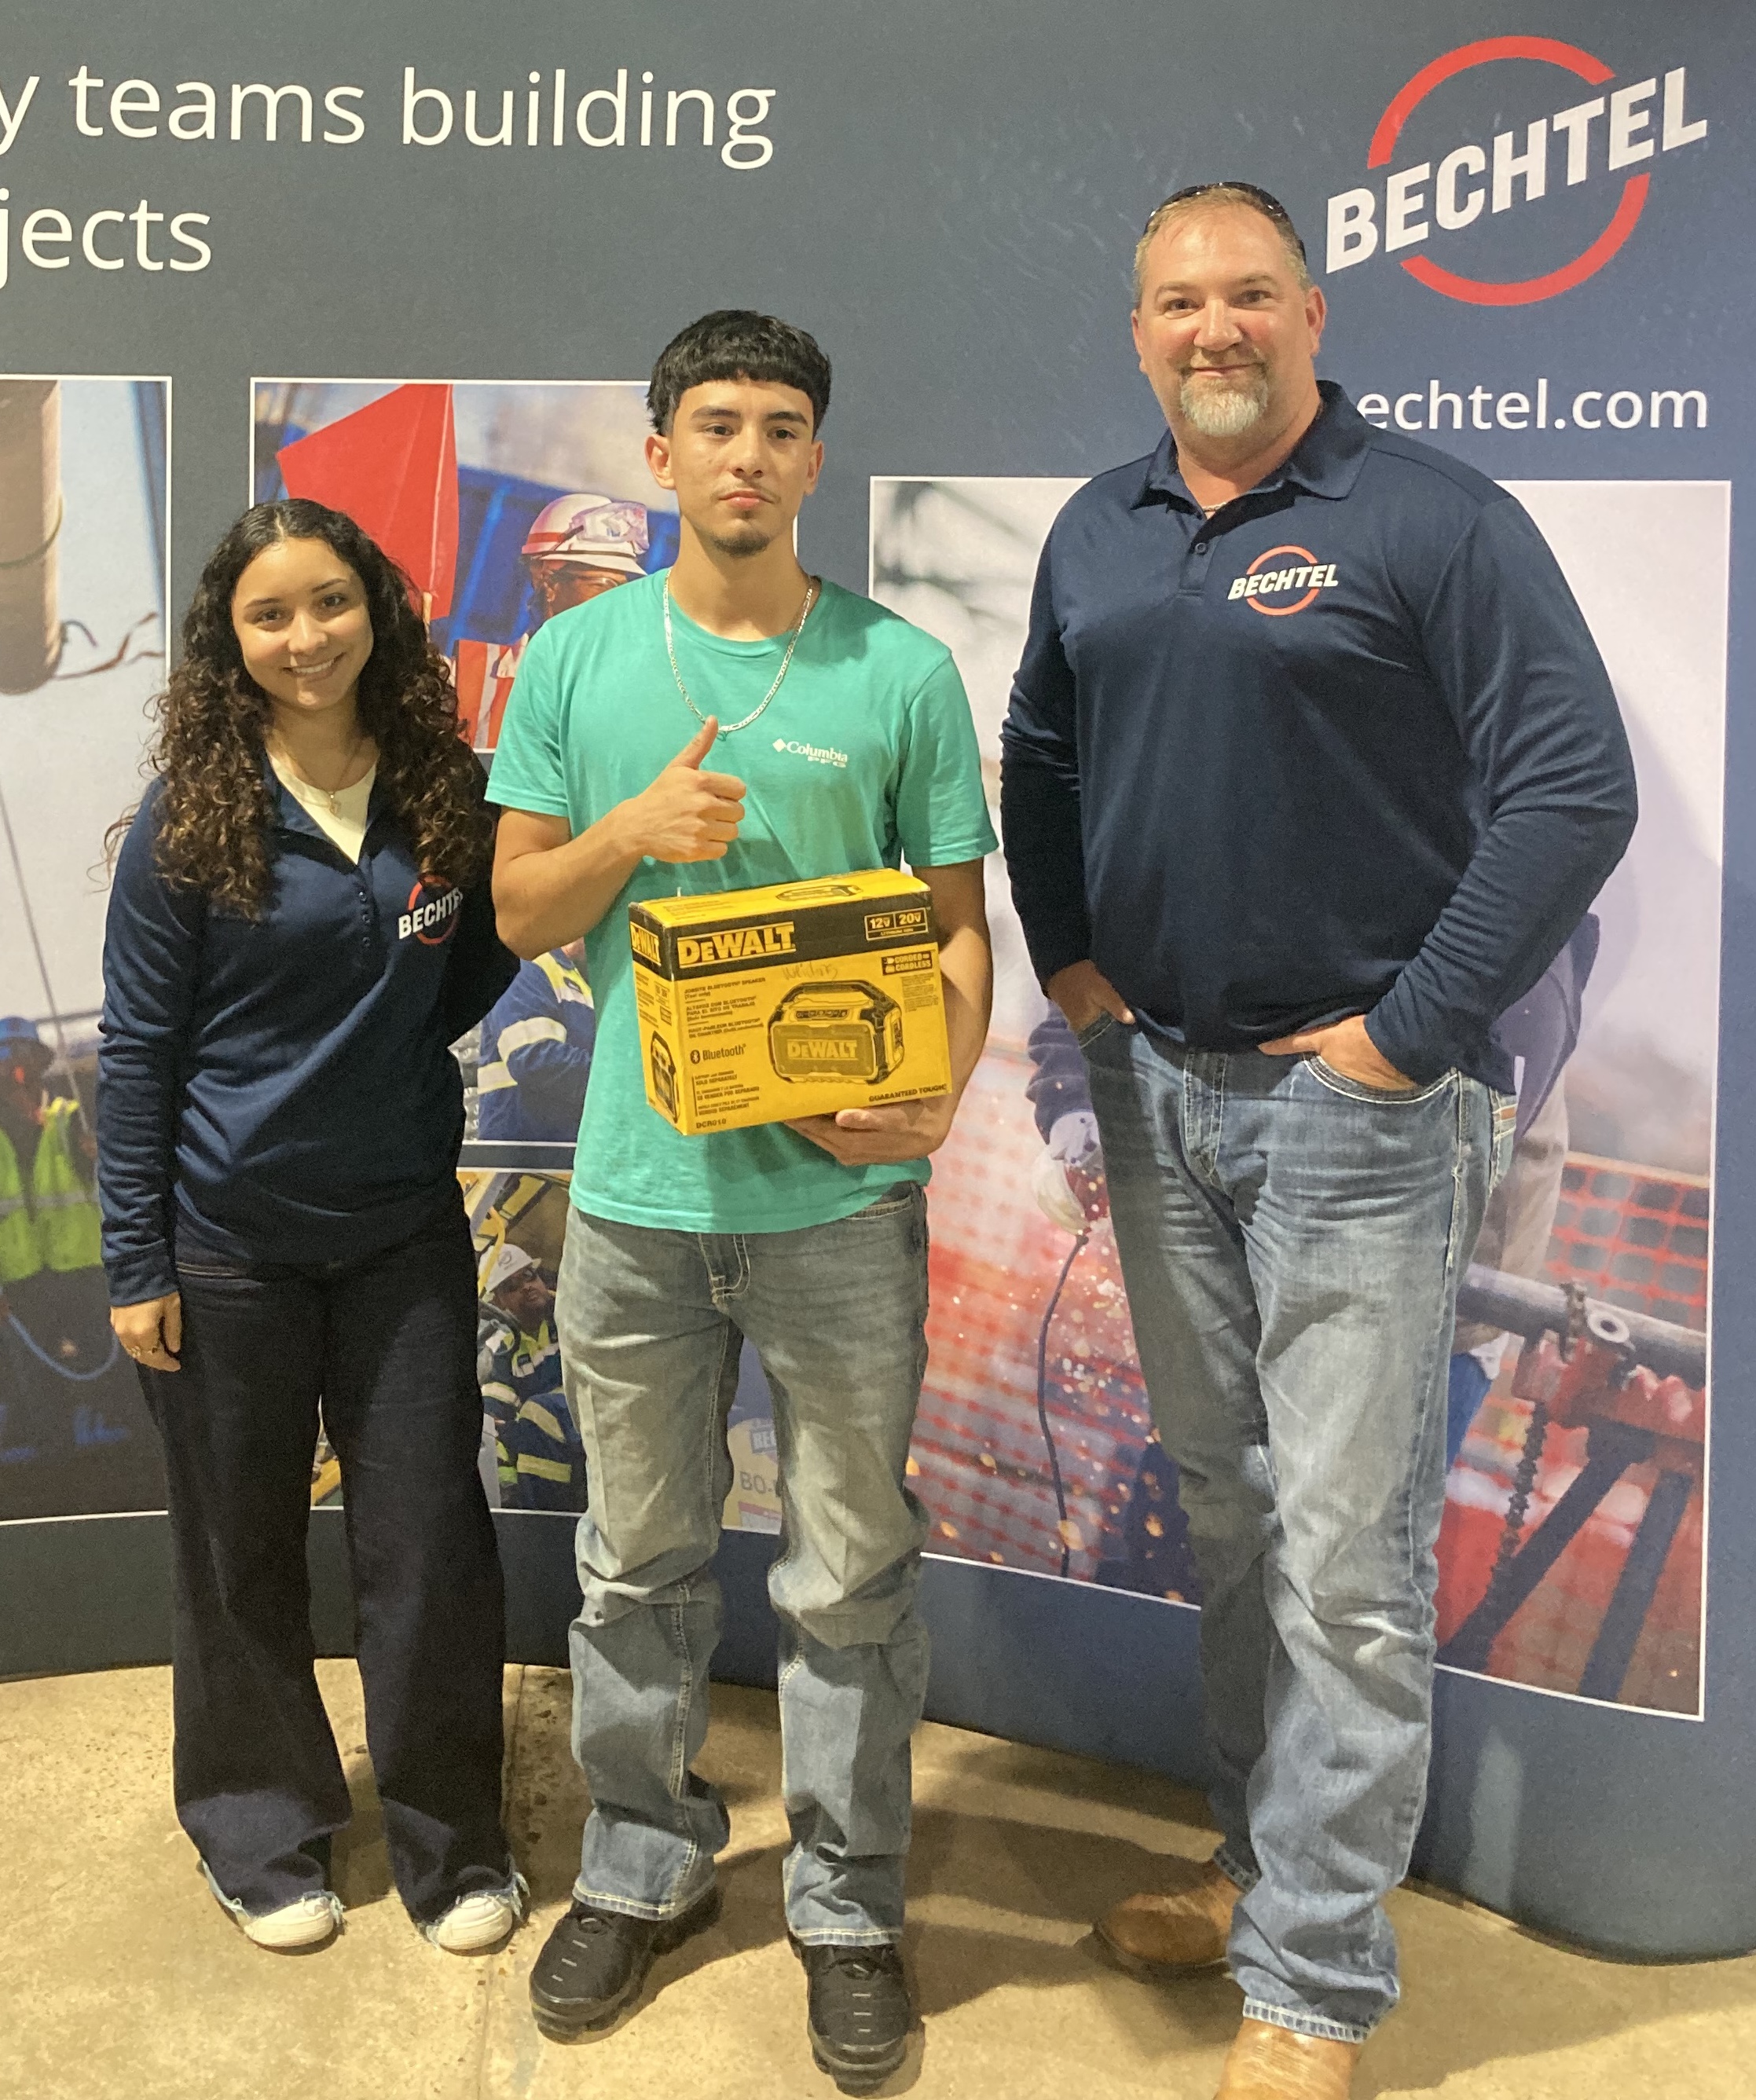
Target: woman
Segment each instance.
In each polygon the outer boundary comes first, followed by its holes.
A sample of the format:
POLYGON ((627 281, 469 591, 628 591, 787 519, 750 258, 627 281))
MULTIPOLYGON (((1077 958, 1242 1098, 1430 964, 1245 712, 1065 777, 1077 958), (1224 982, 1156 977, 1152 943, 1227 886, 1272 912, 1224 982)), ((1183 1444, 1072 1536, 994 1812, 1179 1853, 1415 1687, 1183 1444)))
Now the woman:
POLYGON ((396 1885, 412 1916, 443 1948, 474 1952, 506 1937, 523 1900, 500 1825, 503 1588, 480 1478, 474 1257, 455 1172, 462 1120, 460 1074, 447 1049, 506 989, 517 965, 496 940, 487 880, 493 829, 477 763, 457 733, 455 695, 395 567, 348 518, 306 501, 258 505, 231 528, 208 563, 183 627, 183 654, 161 702, 152 783, 121 840, 107 926, 98 1165, 113 1327, 135 1361, 165 1449, 176 1582, 174 1788, 179 1811, 215 1894, 255 1943, 281 1949, 315 1946, 337 1930, 342 1906, 326 1886, 330 1838, 350 1820, 349 1793, 314 1678, 304 1546, 318 1415, 341 1463, 370 1747, 396 1885))

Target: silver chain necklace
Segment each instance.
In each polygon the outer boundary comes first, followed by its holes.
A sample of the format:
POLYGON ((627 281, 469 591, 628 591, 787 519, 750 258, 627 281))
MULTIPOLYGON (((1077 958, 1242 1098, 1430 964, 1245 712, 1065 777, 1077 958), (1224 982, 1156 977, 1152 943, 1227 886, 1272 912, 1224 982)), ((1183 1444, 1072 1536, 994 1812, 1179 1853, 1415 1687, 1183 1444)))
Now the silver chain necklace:
MULTIPOLYGON (((786 676, 803 628, 818 595, 818 583, 814 578, 809 581, 804 602, 791 633, 781 665, 766 694, 755 708, 736 722, 721 725, 718 734, 724 737, 751 725, 764 712, 778 692, 786 676)), ((675 653, 672 616, 672 602, 669 576, 668 573, 663 595, 664 629, 668 660, 679 694, 697 720, 704 723, 708 719, 696 705, 683 679, 675 653)))

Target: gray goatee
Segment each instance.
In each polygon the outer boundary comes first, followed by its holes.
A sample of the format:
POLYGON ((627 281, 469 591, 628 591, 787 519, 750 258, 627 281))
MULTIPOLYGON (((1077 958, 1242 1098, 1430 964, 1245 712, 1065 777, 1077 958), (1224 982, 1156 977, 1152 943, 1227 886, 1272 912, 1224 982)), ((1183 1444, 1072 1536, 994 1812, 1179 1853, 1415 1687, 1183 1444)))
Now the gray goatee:
POLYGON ((1264 415, 1270 392, 1266 372, 1259 364, 1229 374, 1222 380, 1185 376, 1179 393, 1183 413, 1198 434, 1215 439, 1233 438, 1245 434, 1264 415))

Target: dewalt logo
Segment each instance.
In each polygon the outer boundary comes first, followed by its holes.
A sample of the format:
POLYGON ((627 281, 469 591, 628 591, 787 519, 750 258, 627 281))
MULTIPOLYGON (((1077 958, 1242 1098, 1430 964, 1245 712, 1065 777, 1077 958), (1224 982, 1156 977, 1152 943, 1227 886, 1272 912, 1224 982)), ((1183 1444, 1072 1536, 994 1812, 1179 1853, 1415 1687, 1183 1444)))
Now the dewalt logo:
POLYGON ((750 927, 722 929, 698 936, 677 935, 676 944, 677 968, 681 970, 707 967, 734 961, 759 960, 795 952, 795 922, 789 920, 750 927))
POLYGON ((634 953, 655 967, 660 966, 662 959, 661 944, 656 934, 651 929, 631 920, 629 927, 632 946, 634 953))

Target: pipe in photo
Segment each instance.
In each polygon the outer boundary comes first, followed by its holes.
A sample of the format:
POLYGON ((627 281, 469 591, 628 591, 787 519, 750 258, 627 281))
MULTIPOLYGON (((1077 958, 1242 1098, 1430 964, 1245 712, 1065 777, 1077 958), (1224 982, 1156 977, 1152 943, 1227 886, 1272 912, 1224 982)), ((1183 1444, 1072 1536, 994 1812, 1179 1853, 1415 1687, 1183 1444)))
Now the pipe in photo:
POLYGON ((59 539, 62 515, 60 382, 53 379, 0 379, 0 692, 18 694, 36 690, 52 676, 60 655, 62 633, 59 602, 59 539))

